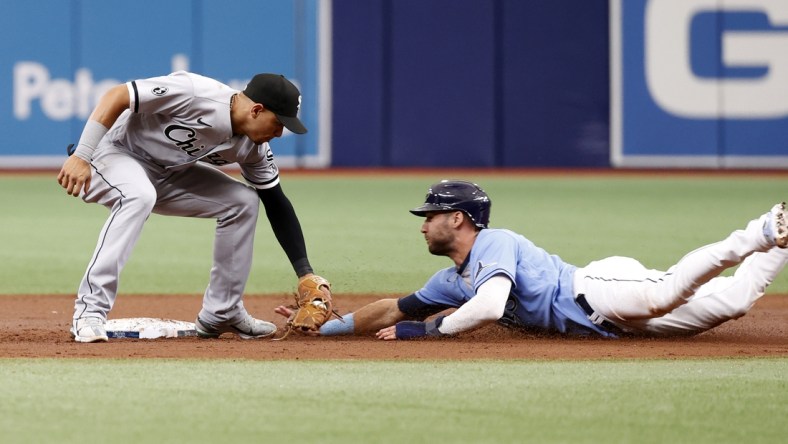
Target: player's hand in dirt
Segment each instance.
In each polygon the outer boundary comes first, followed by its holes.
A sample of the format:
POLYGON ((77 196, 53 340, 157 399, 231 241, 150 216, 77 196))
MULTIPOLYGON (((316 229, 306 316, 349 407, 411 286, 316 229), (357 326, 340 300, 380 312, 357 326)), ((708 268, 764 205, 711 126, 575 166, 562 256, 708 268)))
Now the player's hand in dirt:
POLYGON ((66 191, 69 195, 78 196, 83 188, 86 194, 89 190, 91 177, 90 164, 86 161, 76 156, 70 156, 63 165, 57 177, 58 182, 66 191))
POLYGON ((397 340, 396 333, 396 324, 379 330, 376 334, 376 338, 383 340, 397 340))

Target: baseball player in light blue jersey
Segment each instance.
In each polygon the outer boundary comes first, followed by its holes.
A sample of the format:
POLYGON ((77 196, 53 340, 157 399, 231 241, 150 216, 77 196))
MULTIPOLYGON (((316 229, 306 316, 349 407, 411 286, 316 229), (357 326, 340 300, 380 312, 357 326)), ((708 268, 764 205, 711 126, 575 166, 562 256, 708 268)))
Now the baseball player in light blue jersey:
MULTIPOLYGON (((431 254, 447 256, 454 262, 453 266, 439 271, 417 292, 399 299, 383 299, 323 325, 321 335, 364 334, 375 332, 378 338, 388 340, 457 334, 494 322, 510 327, 536 332, 613 337, 625 335, 691 335, 707 330, 746 313, 788 262, 788 232, 785 203, 775 205, 771 210, 721 241, 698 249, 688 254, 667 271, 649 270, 632 258, 613 257, 594 262, 584 267, 576 267, 545 251, 521 235, 509 230, 488 228, 491 200, 477 184, 458 180, 447 180, 431 185, 424 204, 410 211, 425 218, 421 229, 431 254), (717 277, 723 270, 741 264, 732 277, 717 277), (452 314, 424 320, 449 308, 457 308, 452 314)), ((276 313, 289 316, 289 309, 279 306, 276 313)))
POLYGON ((85 126, 77 147, 64 164, 58 176, 58 182, 70 195, 81 196, 85 202, 102 204, 111 210, 99 237, 98 242, 78 290, 71 333, 77 342, 102 342, 108 340, 105 323, 116 298, 120 273, 140 235, 145 221, 152 212, 165 215, 216 219, 217 223, 210 280, 195 325, 198 335, 204 338, 215 338, 224 333, 234 333, 245 339, 268 337, 276 333, 276 325, 252 317, 244 308, 242 297, 251 267, 255 229, 261 200, 273 230, 299 278, 314 274, 307 257, 303 234, 296 214, 279 181, 279 172, 268 142, 282 135, 284 127, 299 135, 308 131, 297 117, 301 100, 300 91, 281 74, 259 74, 253 77, 244 91, 237 91, 215 80, 192 73, 180 71, 167 76, 136 80, 111 88, 100 100, 85 126), (235 179, 214 166, 238 163, 245 183, 235 179))

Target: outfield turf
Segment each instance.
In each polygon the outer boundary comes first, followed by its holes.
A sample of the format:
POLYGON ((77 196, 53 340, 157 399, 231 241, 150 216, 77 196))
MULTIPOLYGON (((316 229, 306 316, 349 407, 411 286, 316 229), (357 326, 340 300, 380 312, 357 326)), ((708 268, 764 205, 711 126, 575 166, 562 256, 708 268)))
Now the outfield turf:
MULTIPOLYGON (((299 213, 313 267, 333 282, 336 293, 410 293, 439 268, 451 265, 447 258, 430 256, 419 231, 421 220, 406 211, 422 202, 429 184, 443 177, 459 176, 478 181, 493 199, 491 227, 512 228, 570 263, 581 265, 612 254, 635 257, 649 267, 665 269, 695 247, 719 240, 769 209, 775 202, 788 199, 788 176, 677 176, 617 177, 597 176, 561 177, 517 175, 461 175, 449 173, 349 177, 283 174, 283 186, 299 213)), ((109 213, 105 209, 66 195, 51 176, 38 175, 29 177, 0 176, 0 202, 5 202, 0 233, 0 294, 74 293, 94 248, 99 231, 109 213)), ((120 291, 128 293, 203 293, 210 268, 214 221, 160 216, 153 214, 122 276, 120 291)), ((247 293, 276 293, 293 291, 294 275, 261 210, 252 274, 247 285, 247 293)), ((788 277, 785 272, 773 283, 770 293, 788 293, 788 277)))
POLYGON ((506 361, 422 362, 313 362, 106 360, 38 360, 0 360, 0 426, 4 442, 95 442, 120 443, 158 442, 187 443, 216 442, 311 442, 344 443, 396 442, 400 443, 553 442, 576 443, 776 443, 788 436, 787 359, 652 361, 539 362, 506 361))

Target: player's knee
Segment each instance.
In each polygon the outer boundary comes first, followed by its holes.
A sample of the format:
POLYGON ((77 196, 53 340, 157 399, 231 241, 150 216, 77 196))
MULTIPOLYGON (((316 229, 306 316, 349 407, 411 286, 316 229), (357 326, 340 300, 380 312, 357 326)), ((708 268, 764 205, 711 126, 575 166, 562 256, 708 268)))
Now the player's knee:
POLYGON ((260 200, 258 195, 254 189, 247 187, 242 187, 239 191, 238 195, 239 201, 243 210, 248 212, 256 216, 259 210, 260 200))
POLYGON ((225 219, 230 218, 237 219, 241 218, 246 219, 250 219, 256 221, 259 210, 260 201, 256 192, 251 188, 242 185, 235 188, 230 199, 232 204, 229 210, 230 212, 225 219))
POLYGON ((125 197, 124 201, 128 208, 136 212, 148 214, 152 211, 157 199, 157 194, 155 188, 151 185, 146 186, 144 185, 135 187, 132 189, 127 189, 123 191, 125 197))
POLYGON ((727 308, 728 312, 727 314, 730 319, 737 319, 743 316, 748 313, 754 303, 755 302, 748 299, 742 298, 737 298, 730 302, 727 308))
POLYGON ((750 307, 741 307, 736 310, 733 311, 730 315, 732 319, 737 319, 743 316, 749 312, 750 307))

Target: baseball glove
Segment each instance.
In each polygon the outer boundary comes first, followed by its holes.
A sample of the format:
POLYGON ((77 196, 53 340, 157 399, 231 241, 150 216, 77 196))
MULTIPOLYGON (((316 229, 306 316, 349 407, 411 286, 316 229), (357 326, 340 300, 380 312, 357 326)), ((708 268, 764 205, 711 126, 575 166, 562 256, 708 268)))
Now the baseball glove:
POLYGON ((316 275, 310 275, 299 280, 298 289, 295 299, 296 305, 291 307, 295 310, 287 322, 284 335, 276 340, 285 339, 292 330, 307 335, 318 335, 320 327, 334 315, 341 318, 333 309, 333 303, 330 288, 330 283, 325 279, 316 275))

